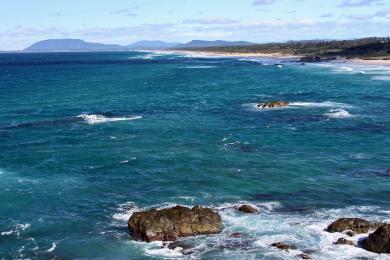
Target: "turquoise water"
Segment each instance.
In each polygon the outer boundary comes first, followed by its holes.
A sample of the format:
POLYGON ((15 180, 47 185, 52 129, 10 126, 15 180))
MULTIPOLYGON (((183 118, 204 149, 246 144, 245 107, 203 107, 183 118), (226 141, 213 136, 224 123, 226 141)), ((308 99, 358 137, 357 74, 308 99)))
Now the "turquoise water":
POLYGON ((357 216, 384 221, 390 221, 390 69, 386 67, 337 63, 333 64, 309 65, 271 59, 241 59, 214 57, 191 57, 175 54, 131 52, 102 53, 0 54, 0 256, 6 258, 61 258, 138 259, 184 257, 179 252, 162 248, 158 242, 149 244, 131 241, 126 221, 134 210, 182 204, 190 206, 200 204, 219 210, 223 218, 224 230, 220 235, 187 239, 195 248, 192 258, 237 259, 248 258, 295 259, 300 250, 313 249, 317 259, 365 257, 372 258, 387 258, 355 248, 331 245, 341 235, 324 233, 322 228, 338 217, 357 216), (257 110, 254 103, 271 100, 285 100, 292 103, 287 109, 257 110), (231 208, 241 203, 251 203, 263 212, 257 215, 241 215, 231 208), (298 245, 299 251, 283 252, 270 248, 269 243, 282 241, 298 245), (232 238, 230 234, 236 231, 243 232, 244 238, 232 238))

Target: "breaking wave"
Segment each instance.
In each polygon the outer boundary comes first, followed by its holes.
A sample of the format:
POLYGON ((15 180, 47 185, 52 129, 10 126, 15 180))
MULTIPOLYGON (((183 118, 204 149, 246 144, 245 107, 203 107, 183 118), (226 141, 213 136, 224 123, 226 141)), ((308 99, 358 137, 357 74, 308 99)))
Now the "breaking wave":
POLYGON ((126 117, 106 117, 102 115, 93 115, 95 114, 90 115, 84 114, 82 114, 76 117, 79 118, 83 119, 86 123, 91 125, 95 124, 99 124, 103 123, 121 121, 126 121, 131 120, 142 119, 142 116, 126 117))

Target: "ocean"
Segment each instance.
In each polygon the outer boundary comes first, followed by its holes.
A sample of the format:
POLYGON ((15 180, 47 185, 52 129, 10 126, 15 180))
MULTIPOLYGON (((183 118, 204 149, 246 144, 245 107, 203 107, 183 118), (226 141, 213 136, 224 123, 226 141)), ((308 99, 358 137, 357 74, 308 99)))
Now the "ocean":
MULTIPOLYGON (((336 62, 332 63, 302 64, 289 59, 198 56, 152 52, 103 52, 95 53, 0 53, 0 258, 35 259, 167 259, 172 258, 195 259, 297 259, 297 255, 308 250, 314 259, 389 259, 389 255, 380 255, 349 246, 332 245, 342 235, 326 233, 323 228, 339 217, 360 217, 376 221, 390 221, 390 67, 336 62), (193 247, 190 256, 163 247, 161 242, 145 243, 132 240, 127 230, 127 220, 134 211, 177 205, 195 206, 199 204, 218 210, 222 216, 223 230, 221 234, 182 239, 193 247), (289 106, 276 109, 257 109, 256 103, 281 99, 290 102, 289 106), (244 203, 260 209, 260 214, 241 214, 233 208, 244 203), (280 241, 296 245, 298 250, 282 251, 269 246, 280 241), (242 238, 231 237, 234 232, 242 232, 242 238)), ((351 238, 356 241, 364 235, 351 238)))

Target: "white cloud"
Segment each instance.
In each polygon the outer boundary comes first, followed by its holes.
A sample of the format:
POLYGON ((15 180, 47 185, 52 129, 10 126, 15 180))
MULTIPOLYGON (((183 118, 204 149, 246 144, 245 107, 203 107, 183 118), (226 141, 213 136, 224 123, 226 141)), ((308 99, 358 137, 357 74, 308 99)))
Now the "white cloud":
POLYGON ((375 3, 379 3, 383 0, 345 0, 338 6, 341 7, 355 7, 370 6, 370 5, 375 3))
POLYGON ((253 3, 253 5, 257 6, 260 5, 267 5, 271 4, 275 2, 275 0, 255 0, 253 3))
POLYGON ((187 24, 202 24, 206 25, 213 24, 231 24, 238 23, 239 21, 234 19, 226 18, 202 18, 200 19, 186 19, 182 21, 182 23, 187 24))

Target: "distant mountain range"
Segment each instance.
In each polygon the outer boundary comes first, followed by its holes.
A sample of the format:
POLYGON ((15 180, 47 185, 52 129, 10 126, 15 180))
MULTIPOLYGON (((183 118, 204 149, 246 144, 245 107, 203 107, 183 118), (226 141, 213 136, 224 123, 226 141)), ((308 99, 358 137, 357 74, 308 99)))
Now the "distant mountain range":
POLYGON ((193 48, 198 48, 215 47, 219 47, 238 46, 245 46, 254 45, 255 43, 248 42, 244 41, 221 41, 223 40, 211 41, 194 40, 187 43, 174 46, 173 48, 177 49, 186 48, 184 49, 193 48))
POLYGON ((205 48, 203 47, 217 47, 240 46, 244 46, 253 45, 253 43, 242 41, 233 42, 227 41, 210 41, 194 40, 187 43, 175 43, 160 41, 139 41, 129 45, 125 46, 114 44, 105 44, 88 42, 78 39, 49 39, 41 41, 35 43, 23 50, 25 52, 59 52, 63 51, 67 52, 110 51, 142 50, 153 50, 176 49, 205 48))
POLYGON ((111 51, 123 50, 125 47, 118 45, 112 45, 96 43, 87 42, 77 39, 48 39, 50 40, 45 40, 37 42, 23 50, 29 52, 45 52, 68 51, 106 51, 113 50, 111 51))

